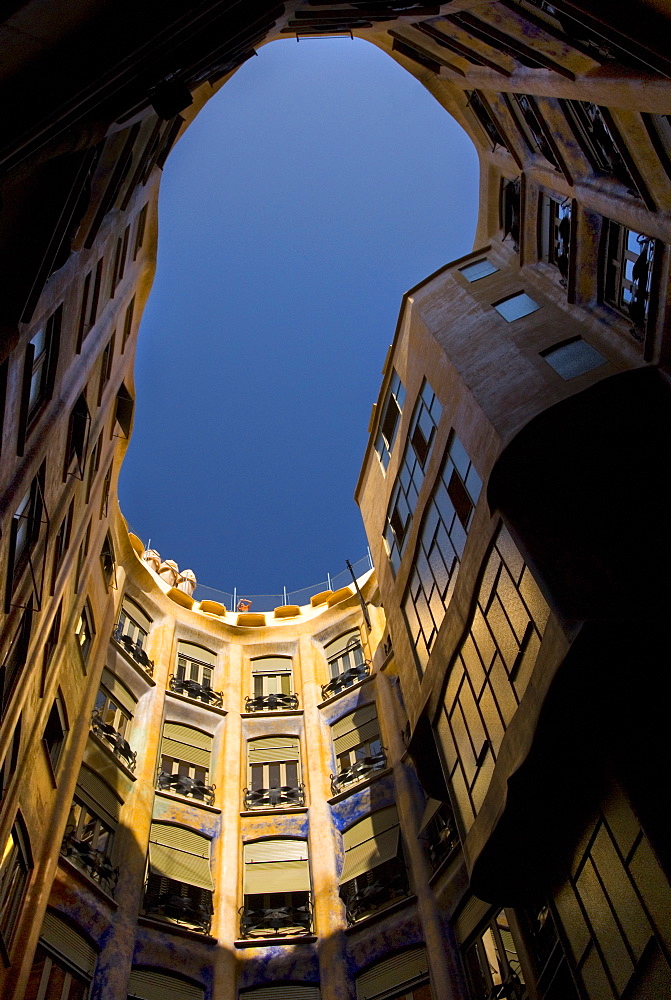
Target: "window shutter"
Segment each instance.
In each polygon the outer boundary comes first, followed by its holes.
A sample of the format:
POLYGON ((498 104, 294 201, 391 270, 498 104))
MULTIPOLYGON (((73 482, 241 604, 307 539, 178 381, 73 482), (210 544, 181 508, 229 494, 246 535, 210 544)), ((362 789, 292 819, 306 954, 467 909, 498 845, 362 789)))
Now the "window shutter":
POLYGON ((453 923, 454 932, 459 945, 463 944, 483 920, 488 916, 492 909, 491 904, 482 901, 476 897, 472 896, 466 903, 453 923))
POLYGON ((250 894, 274 892, 310 891, 307 840, 283 839, 260 841, 244 844, 244 862, 245 866, 244 885, 244 894, 250 894))
POLYGON ((428 976, 428 963, 426 950, 423 946, 397 953, 365 970, 356 978, 357 1000, 385 1000, 396 995, 402 986, 409 992, 412 988, 425 982, 428 976))
POLYGON ((125 596, 122 603, 122 608, 125 613, 147 632, 151 631, 152 621, 140 606, 125 596))
POLYGON ((40 937, 47 946, 63 958, 73 967, 89 977, 93 975, 97 957, 97 953, 94 947, 81 935, 53 912, 48 911, 45 915, 40 937))
POLYGON ((202 835, 185 828, 166 824, 152 823, 149 847, 149 859, 152 872, 161 876, 211 891, 214 889, 209 865, 210 849, 210 840, 202 835))
POLYGON ((252 661, 252 672, 254 675, 259 674, 267 674, 292 673, 292 662, 291 658, 285 657, 270 656, 256 659, 252 661))
POLYGON ((359 629, 353 629, 328 643, 324 648, 325 654, 329 661, 339 657, 345 650, 349 643, 355 644, 351 640, 356 640, 360 644, 361 635, 359 629))
POLYGON ((198 766, 204 767, 209 770, 211 765, 212 736, 188 726, 166 722, 163 730, 162 753, 173 758, 198 766))
POLYGON ((399 847, 399 828, 396 808, 393 806, 376 812, 350 827, 343 835, 343 841, 345 852, 345 859, 340 881, 344 883, 397 856, 399 847))
POLYGON ((128 996, 140 1000, 193 1000, 203 1000, 205 993, 204 988, 195 984, 188 983, 169 974, 142 968, 132 968, 128 990, 128 996))
POLYGON ((332 734, 336 755, 341 754, 366 741, 379 736, 379 726, 375 703, 370 703, 360 708, 339 720, 332 727, 332 734))
POLYGON ((241 1000, 320 1000, 320 990, 317 985, 302 984, 276 985, 270 985, 242 991, 239 995, 241 1000))
POLYGON ((248 741, 248 764, 256 764, 267 763, 276 761, 281 762, 300 761, 300 755, 299 739, 295 737, 283 737, 279 736, 248 741))
POLYGON ((121 683, 119 679, 106 668, 105 668, 102 675, 101 684, 120 706, 124 708, 132 717, 135 713, 137 705, 137 700, 127 688, 121 683))
POLYGON ((183 640, 179 640, 177 649, 178 657, 181 655, 212 666, 216 666, 217 658, 217 654, 200 646, 183 640))
POLYGON ((77 781, 76 794, 104 820, 113 827, 117 825, 122 804, 110 786, 97 775, 83 765, 80 770, 77 781))

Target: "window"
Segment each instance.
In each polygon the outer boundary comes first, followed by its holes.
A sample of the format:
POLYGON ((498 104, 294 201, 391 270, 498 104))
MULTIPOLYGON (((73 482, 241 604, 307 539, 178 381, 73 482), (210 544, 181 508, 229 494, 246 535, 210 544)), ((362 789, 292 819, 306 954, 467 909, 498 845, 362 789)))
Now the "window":
POLYGON ((108 817, 102 818, 103 810, 98 808, 96 804, 85 803, 78 785, 69 813, 61 853, 68 858, 79 868, 109 891, 113 890, 118 872, 113 869, 111 860, 115 832, 117 827, 108 817))
POLYGON ((155 1000, 159 997, 166 997, 172 1000, 205 1000, 205 991, 203 987, 167 972, 141 967, 132 967, 128 988, 128 996, 134 1000, 155 1000))
POLYGON ((17 453, 22 456, 27 435, 35 424, 45 404, 52 398, 55 382, 60 341, 63 308, 61 304, 37 332, 27 346, 24 364, 23 384, 19 424, 17 453))
POLYGON ((618 181, 626 187, 630 194, 640 196, 639 187, 633 177, 629 166, 623 157, 625 147, 610 118, 608 111, 590 102, 575 100, 562 100, 562 104, 568 120, 592 167, 618 181))
POLYGON ((91 298, 86 332, 89 332, 95 323, 97 318, 99 301, 102 282, 104 259, 101 257, 97 262, 93 284, 93 290, 91 298))
POLYGON ((109 381, 112 373, 115 334, 113 333, 102 353, 101 364, 100 379, 98 392, 97 405, 100 406, 102 399, 105 387, 109 381))
POLYGON ((105 669, 102 678, 101 687, 97 694, 93 712, 104 725, 112 727, 119 736, 124 737, 128 735, 129 726, 135 710, 136 699, 109 670, 105 669))
POLYGON ((569 200, 562 201, 542 192, 540 198, 539 238, 539 255, 540 259, 557 267, 561 276, 562 284, 566 285, 569 269, 569 252, 571 233, 571 205, 569 200))
POLYGON ((123 353, 127 342, 132 330, 135 301, 135 297, 134 295, 126 309, 124 319, 122 341, 121 352, 123 353))
POLYGON ((53 657, 58 645, 60 633, 62 614, 62 600, 57 609, 44 645, 43 655, 42 678, 42 686, 41 693, 43 696, 46 683, 47 675, 53 657))
POLYGON ((190 829, 161 822, 152 822, 149 845, 149 869, 144 900, 144 910, 147 914, 190 926, 208 933, 211 921, 213 884, 210 869, 210 839, 190 829))
POLYGON ((522 203, 521 196, 521 182, 519 177, 512 180, 503 178, 501 182, 501 202, 500 206, 501 226, 503 233, 503 241, 510 239, 514 252, 519 253, 520 249, 522 203))
POLYGON ((13 935, 23 902, 32 864, 29 842, 21 817, 17 817, 0 856, 0 941, 4 947, 5 953, 9 952, 13 935))
POLYGON ((501 301, 492 305, 500 315, 508 322, 512 322, 534 312, 540 308, 539 304, 524 292, 520 292, 501 301))
POLYGON ((103 441, 103 433, 101 432, 91 452, 89 464, 89 471, 86 490, 86 496, 85 501, 88 505, 96 475, 99 469, 101 457, 103 441))
POLYGON ((358 708, 333 724, 331 730, 336 760, 336 775, 332 776, 332 794, 338 794, 342 789, 367 778, 377 771, 386 768, 386 756, 383 749, 379 729, 379 723, 375 703, 369 703, 358 708))
POLYGON ((547 159, 555 168, 559 168, 559 161, 554 143, 543 118, 539 113, 535 99, 529 95, 515 94, 510 106, 522 134, 530 150, 539 153, 547 159))
POLYGON ((401 466, 392 493, 387 513, 384 540, 393 569, 398 570, 417 501, 434 442, 436 429, 440 420, 442 408, 429 384, 425 381, 415 408, 401 466))
POLYGON ((122 636, 127 636, 138 648, 143 648, 152 623, 151 620, 141 608, 126 595, 122 602, 122 606, 115 632, 114 638, 119 641, 122 636))
POLYGON ((652 238, 609 220, 605 220, 605 275, 603 299, 633 322, 634 326, 632 333, 637 340, 643 340, 650 312, 655 244, 652 238))
POLYGON ((368 966, 356 976, 357 1000, 391 1000, 396 997, 400 1000, 432 1000, 433 995, 429 984, 428 961, 426 949, 421 946, 394 953, 393 956, 368 966))
POLYGON ((329 642, 325 647, 324 651, 327 659, 330 681, 321 687, 323 699, 329 697, 364 679, 369 674, 370 666, 364 656, 359 629, 354 629, 329 642))
POLYGON ((549 613, 548 606, 506 529, 502 527, 486 562, 468 632, 458 649, 448 673, 442 708, 438 722, 438 737, 455 808, 459 812, 465 831, 470 828, 485 796, 505 732, 525 691, 535 665, 549 613))
POLYGON ((526 996, 524 976, 517 950, 506 911, 501 910, 491 918, 486 927, 480 930, 475 939, 464 951, 464 962, 473 1000, 486 1000, 497 995, 509 997, 513 1000, 522 1000, 526 996))
POLYGON ((282 838, 249 842, 244 845, 244 900, 241 918, 241 937, 259 937, 276 936, 278 931, 285 934, 309 933, 311 922, 310 893, 310 879, 307 841, 298 839, 282 838))
POLYGON ((161 762, 157 785, 159 789, 173 792, 213 804, 214 798, 213 789, 209 782, 213 736, 192 727, 172 722, 164 722, 161 752, 161 762))
POLYGON ((57 577, 65 555, 69 547, 74 515, 74 497, 70 503, 68 510, 60 526, 55 538, 53 557, 52 578, 51 593, 55 593, 55 588, 57 577))
POLYGON ((77 339, 76 353, 80 354, 83 342, 90 328, 88 322, 88 305, 92 275, 90 270, 86 276, 82 288, 82 292, 77 339))
POLYGON ((28 984, 23 1000, 41 1000, 47 998, 66 996, 70 1000, 87 1000, 89 994, 90 978, 80 975, 67 964, 40 943, 37 947, 33 961, 28 984))
POLYGON ((288 736, 276 736, 250 740, 247 745, 248 751, 249 786, 245 791, 245 809, 260 808, 281 805, 304 805, 303 787, 300 782, 300 747, 298 737, 288 736))
POLYGON ((383 405, 375 444, 375 448, 383 468, 387 469, 399 424, 405 399, 405 390, 396 372, 393 370, 383 405))
POLYGON ((131 431, 134 408, 134 400, 122 382, 117 392, 115 408, 115 422, 120 428, 122 437, 129 438, 131 431))
POLYGON ((81 543, 78 551, 75 577, 74 584, 74 592, 79 593, 82 577, 82 572, 88 551, 91 531, 91 520, 89 520, 84 537, 81 543))
POLYGON ((86 399, 85 393, 81 393, 71 413, 69 424, 63 475, 64 482, 69 473, 83 482, 86 462, 90 421, 90 414, 86 399))
POLYGON ((146 203, 138 213, 135 240, 133 254, 133 260, 136 260, 139 252, 143 245, 147 218, 148 206, 146 203))
POLYGON ((217 658, 214 652, 198 645, 182 640, 178 640, 176 672, 169 677, 169 687, 171 691, 221 708, 222 700, 222 693, 212 690, 212 680, 217 658))
POLYGON ((7 398, 7 392, 9 365, 9 356, 0 365, 0 451, 1 453, 4 436, 4 432, 7 398))
POLYGON ((346 907, 348 921, 352 923, 382 909, 408 893, 407 873, 403 859, 397 811, 394 805, 375 812, 354 824, 343 832, 344 862, 340 880, 340 894, 346 907))
POLYGON ((594 348, 580 337, 576 337, 544 351, 540 354, 562 378, 567 380, 590 371, 606 363, 606 359, 594 348))
POLYGON ((37 474, 33 479, 29 489, 20 502, 15 512, 11 523, 8 560, 8 572, 5 605, 5 614, 11 609, 14 588, 25 568, 30 565, 34 590, 39 604, 41 584, 41 576, 38 566, 33 565, 32 557, 42 533, 42 525, 46 525, 48 534, 48 521, 44 501, 44 485, 47 465, 43 462, 37 474))
POLYGON ((403 609, 420 674, 424 670, 453 593, 457 569, 461 559, 482 483, 458 437, 453 433, 442 469, 423 518, 417 549, 403 602, 403 609))
POLYGON ((253 696, 246 701, 246 711, 274 710, 284 708, 297 708, 298 704, 297 696, 292 693, 292 660, 287 657, 269 657, 256 658, 252 662, 252 680, 253 696))
POLYGON ((100 518, 107 517, 108 514, 109 500, 113 467, 113 462, 111 462, 104 477, 101 497, 100 518))
POLYGON ((492 144, 492 150, 499 146, 505 149, 509 148, 502 136, 501 132, 489 107, 484 98, 476 91, 466 92, 469 106, 488 137, 492 144))
POLYGON ((115 256, 110 287, 110 298, 114 297, 115 292, 124 275, 131 226, 127 225, 122 236, 117 238, 115 256))
POLYGON ((100 558, 104 581, 107 588, 111 585, 116 588, 115 575, 115 555, 112 541, 109 533, 107 531, 101 551, 100 558))
POLYGON ((68 730, 67 718, 62 697, 60 692, 54 701, 48 718, 43 737, 43 742, 53 770, 55 774, 68 730))
POLYGON ((11 743, 7 751, 2 765, 0 768, 0 802, 3 801, 12 779, 17 769, 21 745, 22 723, 22 716, 20 715, 13 732, 11 743))
POLYGON ((32 625, 33 606, 31 598, 21 617, 17 630, 11 642, 0 671, 0 718, 3 716, 20 675, 27 661, 32 625))
POLYGON ((497 272, 498 268, 487 258, 470 263, 459 268, 459 272, 467 281, 471 283, 497 272))
POLYGON ((87 602, 83 605, 75 630, 75 635, 78 648, 84 665, 87 663, 95 632, 91 610, 87 602))

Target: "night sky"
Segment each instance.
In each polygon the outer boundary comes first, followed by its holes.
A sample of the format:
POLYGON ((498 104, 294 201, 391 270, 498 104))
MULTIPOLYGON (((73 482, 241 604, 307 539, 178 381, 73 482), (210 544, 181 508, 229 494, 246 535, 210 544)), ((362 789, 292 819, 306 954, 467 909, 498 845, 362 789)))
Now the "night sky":
POLYGON ((366 539, 353 495, 366 444, 369 415, 380 388, 382 363, 393 336, 402 294, 439 267, 471 250, 476 222, 478 163, 471 141, 422 86, 383 53, 366 42, 341 38, 278 41, 262 48, 207 105, 168 158, 161 187, 158 271, 140 331, 136 371, 136 423, 120 481, 121 507, 133 530, 162 554, 195 571, 200 584, 240 594, 272 594, 320 583, 366 553, 366 539))

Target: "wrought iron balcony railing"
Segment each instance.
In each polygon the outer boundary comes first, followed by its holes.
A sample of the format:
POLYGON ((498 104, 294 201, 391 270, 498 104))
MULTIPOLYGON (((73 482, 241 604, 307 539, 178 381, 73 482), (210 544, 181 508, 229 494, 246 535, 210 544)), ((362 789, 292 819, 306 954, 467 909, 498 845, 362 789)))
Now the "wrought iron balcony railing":
POLYGON ((111 895, 113 894, 118 880, 119 866, 113 866, 109 857, 99 850, 93 849, 89 843, 76 838, 73 830, 65 835, 61 849, 61 854, 71 859, 90 877, 99 884, 111 895))
POLYGON ((330 680, 327 684, 322 685, 322 697, 324 700, 355 684, 370 674, 370 664, 365 660, 364 662, 349 668, 330 680))
POLYGON ((383 749, 378 754, 361 758, 349 767, 341 771, 336 775, 330 774, 332 794, 336 795, 345 787, 365 779, 375 772, 384 769, 387 763, 386 754, 383 749))
POLYGON ((295 787, 289 786, 266 788, 254 790, 244 789, 244 806, 245 810, 282 806, 303 806, 305 803, 304 784, 295 787))
POLYGON ((131 771, 134 771, 137 763, 137 752, 132 750, 129 744, 113 726, 104 722, 100 715, 94 711, 91 724, 92 731, 111 748, 116 757, 120 759, 131 771))
POLYGON ((266 936, 271 932, 278 937, 280 934, 293 935, 309 934, 311 930, 311 906, 307 904, 299 906, 287 906, 260 908, 253 909, 244 906, 239 909, 241 938, 266 936))
MULTIPOLYGON (((212 911, 211 900, 209 906, 187 896, 180 895, 178 891, 170 892, 155 893, 148 891, 145 895, 143 907, 146 914, 160 917, 197 928, 208 934, 211 927, 212 911)), ((207 890, 200 890, 201 894, 207 890)))
POLYGON ((389 872, 389 863, 378 867, 385 870, 380 872, 378 877, 370 877, 372 873, 367 873, 344 884, 341 888, 341 897, 345 903, 347 920, 351 924, 384 908, 395 901, 408 895, 407 873, 400 863, 396 861, 396 871, 389 872))
POLYGON ((459 836, 453 814, 450 807, 447 803, 443 803, 428 824, 421 837, 427 841, 429 857, 432 868, 436 870, 439 866, 460 844, 459 836))
POLYGON ((138 643, 130 636, 123 633, 123 629, 121 625, 117 625, 114 630, 112 636, 115 642, 119 644, 150 676, 153 676, 154 667, 154 663, 147 655, 142 646, 138 643))
POLYGON ((191 797, 210 805, 214 804, 216 784, 210 785, 185 775, 173 774, 164 771, 160 771, 157 778, 157 789, 164 791, 170 791, 186 797, 191 797))
POLYGON ((169 689, 174 692, 219 708, 223 706, 223 697, 222 693, 215 690, 194 680, 184 678, 180 678, 172 674, 169 678, 169 689))
POLYGON ((245 703, 245 712, 252 712, 271 711, 280 710, 294 710, 298 709, 298 696, 295 694, 270 694, 251 697, 247 697, 245 703))

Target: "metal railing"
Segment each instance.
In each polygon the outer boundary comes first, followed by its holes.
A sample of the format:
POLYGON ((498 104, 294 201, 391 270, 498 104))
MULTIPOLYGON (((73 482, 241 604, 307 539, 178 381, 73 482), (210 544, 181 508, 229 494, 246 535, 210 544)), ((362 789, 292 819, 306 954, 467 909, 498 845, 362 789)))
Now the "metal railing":
POLYGON ((108 856, 102 851, 93 849, 89 843, 76 838, 73 831, 65 835, 61 849, 61 854, 71 860, 112 896, 117 884, 119 873, 119 866, 113 866, 108 856))
MULTIPOLYGON (((160 893, 155 893, 150 890, 146 891, 143 907, 145 914, 159 917, 183 924, 187 924, 209 934, 211 926, 212 912, 211 901, 209 908, 193 899, 179 893, 180 884, 175 882, 175 891, 170 890, 160 893)), ((191 889, 192 887, 184 885, 184 889, 191 889)))
POLYGON ((210 806, 214 804, 216 784, 210 785, 186 775, 172 774, 161 770, 157 777, 157 788, 162 791, 170 791, 185 797, 190 797, 205 802, 210 806))
POLYGON ((285 806, 304 806, 305 802, 304 786, 302 783, 296 787, 288 786, 258 789, 254 790, 244 789, 244 810, 250 810, 270 807, 285 806))
POLYGON ((336 795, 344 788, 365 779, 377 771, 384 769, 387 764, 386 754, 383 748, 378 754, 361 758, 349 767, 341 771, 336 775, 330 774, 332 794, 336 795))
POLYGON ((223 704, 223 697, 222 693, 215 690, 194 680, 176 677, 176 674, 171 674, 168 683, 169 689, 175 693, 181 694, 194 700, 198 700, 210 705, 221 708, 223 704))
POLYGON ((285 710, 297 710, 299 702, 297 694, 271 694, 252 697, 247 697, 245 701, 245 712, 255 712, 285 710))
POLYGON ((117 625, 112 633, 112 637, 116 643, 120 645, 133 659, 139 665, 151 676, 153 676, 154 667, 154 663, 147 655, 142 646, 138 643, 129 635, 123 633, 123 629, 121 625, 117 625))
POLYGON ((109 724, 105 723, 99 713, 94 711, 91 722, 91 726, 93 733, 106 743, 117 757, 132 771, 134 771, 137 763, 137 752, 132 750, 129 744, 114 727, 109 724))
POLYGON ((241 907, 239 911, 240 917, 240 932, 241 938, 257 936, 264 936, 271 932, 278 937, 281 933, 289 935, 301 935, 310 933, 312 918, 311 905, 308 903, 300 906, 287 906, 260 908, 241 907))
POLYGON ((351 924, 384 908, 396 900, 404 898, 408 895, 408 887, 407 874, 401 863, 397 861, 398 869, 394 872, 388 872, 389 864, 384 865, 385 873, 380 872, 380 877, 371 879, 369 873, 352 880, 341 887, 341 897, 345 903, 347 920, 351 924))
POLYGON ((370 665, 367 660, 362 663, 351 667, 341 673, 322 686, 322 697, 324 700, 355 684, 366 677, 370 674, 370 665))

